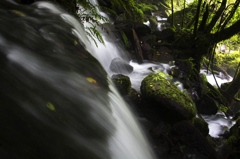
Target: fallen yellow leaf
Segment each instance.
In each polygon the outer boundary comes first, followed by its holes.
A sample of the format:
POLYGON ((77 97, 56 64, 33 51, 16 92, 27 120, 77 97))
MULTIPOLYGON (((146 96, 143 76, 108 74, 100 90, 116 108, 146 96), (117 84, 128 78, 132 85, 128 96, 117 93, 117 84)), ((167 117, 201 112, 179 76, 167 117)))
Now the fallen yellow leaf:
POLYGON ((12 13, 22 16, 27 16, 25 14, 19 11, 15 10, 11 10, 12 13))
POLYGON ((89 77, 85 79, 87 79, 90 83, 95 83, 96 84, 97 83, 96 80, 93 79, 89 77))

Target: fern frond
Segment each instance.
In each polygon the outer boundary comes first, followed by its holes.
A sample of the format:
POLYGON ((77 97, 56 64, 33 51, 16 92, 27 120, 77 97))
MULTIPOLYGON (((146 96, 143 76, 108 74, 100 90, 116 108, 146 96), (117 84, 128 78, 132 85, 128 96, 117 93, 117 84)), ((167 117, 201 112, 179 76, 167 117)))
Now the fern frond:
MULTIPOLYGON (((97 47, 98 47, 97 43, 93 36, 91 36, 93 35, 88 32, 86 32, 87 36, 91 38, 94 42, 97 47)), ((88 40, 90 43, 92 42, 88 39, 88 40)))
POLYGON ((91 36, 91 38, 95 40, 94 37, 101 43, 104 45, 105 45, 105 43, 101 34, 96 28, 96 26, 92 27, 86 27, 86 30, 90 31, 88 32, 91 36))
POLYGON ((163 7, 170 10, 172 8, 165 5, 161 2, 159 2, 163 7))
POLYGON ((122 35, 122 37, 126 46, 129 47, 128 39, 126 35, 123 31, 121 31, 122 35))
POLYGON ((106 11, 111 14, 116 15, 118 14, 113 10, 109 8, 103 6, 99 6, 100 9, 101 7, 101 9, 106 11))

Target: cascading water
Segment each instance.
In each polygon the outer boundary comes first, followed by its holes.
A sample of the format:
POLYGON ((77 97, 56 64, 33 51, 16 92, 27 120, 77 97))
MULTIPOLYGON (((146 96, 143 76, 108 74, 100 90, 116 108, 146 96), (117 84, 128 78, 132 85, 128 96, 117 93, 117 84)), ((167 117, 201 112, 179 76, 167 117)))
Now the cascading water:
MULTIPOLYGON (((224 134, 224 132, 230 129, 235 123, 235 121, 226 117, 224 113, 220 112, 219 112, 215 115, 202 115, 202 116, 207 123, 208 121, 209 126, 209 130, 210 130, 209 134, 213 137, 219 138, 218 137, 223 134, 224 134)), ((205 74, 209 83, 214 86, 217 87, 217 82, 219 86, 220 87, 223 83, 232 81, 233 78, 232 77, 227 75, 222 75, 224 74, 220 72, 219 75, 215 75, 216 81, 215 80, 213 75, 211 72, 204 69, 203 69, 199 72, 205 74)))
POLYGON ((35 158, 44 159, 48 158, 95 159, 150 159, 155 158, 142 132, 132 114, 111 83, 106 73, 98 61, 89 54, 84 47, 91 51, 92 49, 86 40, 85 34, 78 21, 54 5, 44 2, 36 3, 31 6, 24 6, 13 3, 10 1, 0 1, 0 53, 1 59, 0 66, 0 98, 1 102, 0 123, 1 132, 0 133, 0 158, 7 158, 30 159, 35 158))

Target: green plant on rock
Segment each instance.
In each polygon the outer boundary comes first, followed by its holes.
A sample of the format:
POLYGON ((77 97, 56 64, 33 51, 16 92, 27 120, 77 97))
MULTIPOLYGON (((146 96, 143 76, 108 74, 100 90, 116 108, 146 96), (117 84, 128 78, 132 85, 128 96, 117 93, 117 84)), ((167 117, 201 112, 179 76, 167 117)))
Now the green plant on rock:
POLYGON ((164 73, 158 70, 153 71, 158 75, 158 76, 155 77, 155 78, 159 76, 161 77, 165 79, 170 79, 174 78, 170 75, 164 73))
POLYGON ((226 113, 228 109, 228 107, 227 107, 222 104, 220 104, 219 107, 219 111, 222 112, 226 113))
MULTIPOLYGON (((91 39, 92 39, 96 46, 98 46, 96 40, 97 40, 104 45, 105 45, 103 38, 101 34, 97 28, 97 26, 108 33, 107 28, 104 28, 106 27, 101 24, 106 23, 110 24, 110 23, 109 19, 101 15, 98 10, 99 10, 100 7, 98 5, 94 5, 88 1, 86 0, 78 1, 78 2, 80 5, 79 10, 77 14, 80 20, 83 24, 87 22, 90 25, 86 26, 85 25, 86 33, 91 39)), ((104 9, 109 12, 116 14, 114 11, 105 7, 104 9)))

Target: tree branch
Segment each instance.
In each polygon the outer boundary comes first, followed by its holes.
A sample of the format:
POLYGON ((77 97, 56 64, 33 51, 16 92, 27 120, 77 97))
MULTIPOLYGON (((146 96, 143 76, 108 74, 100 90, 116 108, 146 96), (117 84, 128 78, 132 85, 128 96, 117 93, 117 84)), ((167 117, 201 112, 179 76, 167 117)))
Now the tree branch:
MULTIPOLYGON (((236 0, 236 1, 231 11, 230 10, 230 15, 229 15, 224 23, 221 27, 221 30, 225 28, 225 27, 232 17, 236 11, 239 5, 240 1, 240 0, 236 0)), ((228 14, 229 14, 229 13, 228 12, 228 14)))
POLYGON ((223 0, 220 7, 215 15, 212 19, 212 20, 208 26, 207 29, 207 33, 210 33, 212 29, 215 25, 217 21, 221 15, 224 10, 225 9, 227 0, 223 0))
POLYGON ((199 19, 200 12, 200 8, 202 3, 202 0, 198 0, 198 4, 197 9, 196 18, 194 28, 194 36, 196 36, 198 23, 199 19))
POLYGON ((219 32, 212 35, 213 39, 212 37, 212 40, 213 43, 217 43, 223 40, 229 39, 230 38, 234 35, 240 32, 240 20, 239 20, 236 22, 231 26, 225 29, 224 29, 219 32))
POLYGON ((203 18, 199 27, 198 31, 203 31, 206 25, 209 14, 208 5, 206 7, 206 11, 204 13, 203 18))

